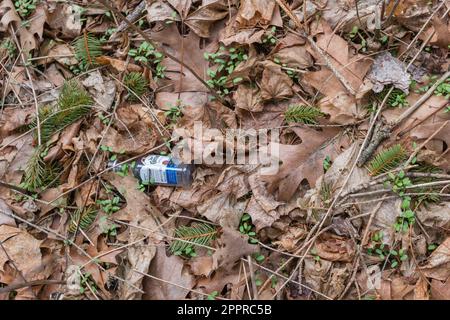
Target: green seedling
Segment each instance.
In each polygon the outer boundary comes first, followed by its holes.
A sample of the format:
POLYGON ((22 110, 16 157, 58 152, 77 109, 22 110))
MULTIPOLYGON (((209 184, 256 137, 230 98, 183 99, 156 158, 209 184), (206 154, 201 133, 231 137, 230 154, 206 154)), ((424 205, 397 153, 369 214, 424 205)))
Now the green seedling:
POLYGON ((206 82, 210 88, 215 90, 217 94, 221 96, 227 95, 232 91, 230 91, 233 86, 238 84, 243 81, 243 77, 236 77, 232 79, 229 78, 230 76, 240 63, 248 59, 247 55, 243 48, 236 48, 232 47, 227 49, 222 45, 217 53, 205 53, 204 58, 214 65, 206 71, 209 78, 206 82))
POLYGON ((239 231, 243 234, 247 235, 249 238, 248 242, 252 244, 255 244, 259 242, 256 238, 255 226, 252 224, 251 217, 248 213, 244 213, 241 218, 239 226, 239 231))
POLYGON ((27 17, 28 16, 35 11, 38 0, 16 0, 14 3, 17 13, 23 18, 27 17))
POLYGON ((332 164, 332 162, 330 156, 327 155, 323 161, 323 168, 326 173, 330 168, 332 164))
POLYGON ((109 215, 110 215, 120 210, 120 206, 119 205, 120 201, 120 197, 116 196, 115 195, 112 199, 98 200, 97 201, 97 205, 98 203, 101 207, 102 211, 109 215))
POLYGON ((273 45, 276 44, 277 40, 276 35, 275 37, 276 32, 276 28, 274 25, 272 28, 267 31, 266 32, 265 36, 263 39, 263 43, 265 44, 269 44, 273 45))
POLYGON ((157 51, 153 45, 145 41, 137 48, 130 49, 128 53, 129 56, 133 57, 135 61, 145 64, 151 64, 154 68, 154 74, 156 78, 165 78, 165 71, 166 67, 163 66, 162 63, 164 56, 163 54, 157 51))

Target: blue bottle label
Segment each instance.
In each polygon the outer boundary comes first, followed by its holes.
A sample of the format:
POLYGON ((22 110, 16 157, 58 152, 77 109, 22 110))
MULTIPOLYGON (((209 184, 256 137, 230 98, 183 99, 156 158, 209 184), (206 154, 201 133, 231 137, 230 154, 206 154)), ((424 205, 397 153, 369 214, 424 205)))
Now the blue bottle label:
POLYGON ((141 180, 145 183, 172 184, 176 185, 178 183, 177 178, 177 166, 173 162, 171 158, 166 156, 150 155, 142 160, 144 166, 141 168, 140 173, 141 180))

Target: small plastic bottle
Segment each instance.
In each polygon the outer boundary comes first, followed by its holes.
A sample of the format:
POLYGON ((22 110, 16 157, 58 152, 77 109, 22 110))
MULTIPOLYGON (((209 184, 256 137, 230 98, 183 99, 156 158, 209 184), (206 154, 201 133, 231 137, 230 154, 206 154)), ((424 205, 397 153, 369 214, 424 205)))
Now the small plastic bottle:
MULTIPOLYGON (((143 184, 182 187, 189 187, 192 182, 192 175, 194 168, 194 166, 190 164, 183 164, 178 160, 169 156, 153 155, 148 155, 136 160, 135 165, 131 168, 134 176, 143 184)), ((120 162, 116 160, 108 162, 108 167, 112 167, 114 172, 118 172, 121 171, 121 166, 116 164, 120 162)))

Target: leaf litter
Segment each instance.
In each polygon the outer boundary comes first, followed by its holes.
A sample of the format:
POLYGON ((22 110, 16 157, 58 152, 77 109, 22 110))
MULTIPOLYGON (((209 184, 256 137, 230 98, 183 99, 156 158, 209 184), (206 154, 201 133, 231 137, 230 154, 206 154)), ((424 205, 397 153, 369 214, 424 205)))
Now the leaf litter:
POLYGON ((359 1, 357 10, 338 1, 184 1, 174 0, 59 3, 50 1, 4 1, 0 5, 0 299, 9 299, 215 299, 351 299, 449 299, 450 160, 449 155, 450 85, 448 52, 450 20, 444 1, 388 1, 383 6, 372 0, 359 1), (132 176, 140 158, 147 154, 176 155, 179 140, 184 143, 179 159, 196 156, 192 182, 184 187, 146 184, 132 176), (253 151, 270 155, 257 164, 237 162, 241 155, 250 156, 253 151), (256 137, 258 132, 270 132, 271 141, 256 137), (272 160, 279 169, 262 170, 272 160), (119 170, 111 170, 107 163, 120 162, 119 170), (195 127, 201 121, 204 131, 198 135, 195 127), (250 132, 245 143, 233 143, 250 132), (221 157, 234 160, 229 162, 212 161, 221 157))

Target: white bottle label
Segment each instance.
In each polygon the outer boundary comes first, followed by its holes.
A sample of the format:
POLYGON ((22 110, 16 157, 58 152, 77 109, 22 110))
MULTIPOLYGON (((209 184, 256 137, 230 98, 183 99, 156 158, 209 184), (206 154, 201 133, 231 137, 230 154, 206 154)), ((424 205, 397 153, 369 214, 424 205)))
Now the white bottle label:
POLYGON ((140 169, 140 175, 143 182, 148 183, 167 183, 166 168, 170 161, 170 157, 154 155, 150 155, 142 160, 144 166, 140 169))

